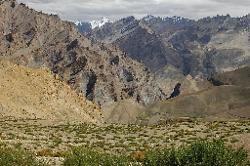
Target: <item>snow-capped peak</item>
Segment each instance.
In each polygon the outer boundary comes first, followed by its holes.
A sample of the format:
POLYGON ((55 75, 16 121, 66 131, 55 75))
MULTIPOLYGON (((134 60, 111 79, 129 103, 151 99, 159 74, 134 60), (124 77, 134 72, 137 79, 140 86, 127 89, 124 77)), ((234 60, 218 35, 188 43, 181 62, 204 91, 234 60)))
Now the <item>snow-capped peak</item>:
POLYGON ((78 20, 78 21, 75 22, 75 24, 81 26, 82 24, 82 22, 78 20))
POLYGON ((101 18, 100 20, 96 20, 90 21, 90 23, 92 27, 92 29, 97 28, 95 27, 99 27, 99 28, 103 26, 107 23, 112 22, 112 21, 105 17, 101 18))

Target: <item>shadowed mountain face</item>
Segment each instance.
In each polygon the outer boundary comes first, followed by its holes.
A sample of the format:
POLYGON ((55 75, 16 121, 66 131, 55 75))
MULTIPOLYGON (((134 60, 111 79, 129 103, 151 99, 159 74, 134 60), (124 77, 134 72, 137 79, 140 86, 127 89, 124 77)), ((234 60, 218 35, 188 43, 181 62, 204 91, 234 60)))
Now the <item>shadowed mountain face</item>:
POLYGON ((178 17, 164 18, 149 16, 137 21, 134 17, 125 18, 113 23, 109 23, 100 28, 96 28, 88 35, 91 37, 108 45, 116 45, 134 59, 143 63, 153 71, 157 73, 169 73, 165 66, 170 66, 175 68, 185 75, 189 74, 195 77, 208 77, 215 73, 221 73, 227 71, 231 71, 246 66, 250 65, 250 51, 249 42, 250 30, 249 32, 250 19, 249 15, 239 18, 233 18, 229 16, 224 16, 208 17, 196 21, 178 17))
POLYGON ((52 15, 47 15, 28 8, 22 4, 18 4, 14 1, 5 0, 0 2, 0 58, 9 60, 15 63, 35 68, 48 67, 53 73, 58 75, 60 79, 65 81, 74 89, 84 94, 88 99, 93 101, 100 105, 117 101, 124 99, 131 98, 135 101, 146 104, 151 103, 165 97, 160 88, 157 81, 145 66, 127 57, 124 53, 113 47, 108 48, 81 35, 76 27, 73 23, 62 21, 56 16, 52 15))

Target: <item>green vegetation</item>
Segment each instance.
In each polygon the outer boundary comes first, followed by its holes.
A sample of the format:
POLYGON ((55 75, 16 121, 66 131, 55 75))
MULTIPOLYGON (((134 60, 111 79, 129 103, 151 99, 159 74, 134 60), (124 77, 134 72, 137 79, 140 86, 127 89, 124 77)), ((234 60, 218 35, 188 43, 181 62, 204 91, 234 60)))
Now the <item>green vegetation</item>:
MULTIPOLYGON (((168 158, 163 155, 175 154, 176 160, 185 159, 182 154, 187 151, 186 149, 198 139, 206 139, 205 143, 215 139, 220 139, 224 141, 225 145, 236 147, 245 146, 249 151, 249 146, 243 142, 249 142, 249 131, 250 121, 201 121, 197 120, 189 121, 179 121, 178 119, 170 122, 172 123, 153 125, 149 126, 135 125, 106 124, 101 126, 90 124, 84 124, 46 125, 43 121, 25 120, 18 120, 18 122, 4 120, 0 122, 1 133, 0 136, 1 142, 8 145, 8 147, 13 147, 17 150, 23 152, 22 154, 29 154, 30 158, 37 159, 40 161, 44 161, 49 165, 63 165, 65 159, 65 165, 83 165, 89 156, 91 162, 90 166, 102 163, 102 165, 147 165, 147 162, 152 165, 158 161, 167 162, 168 158), (29 149, 30 154, 20 148, 25 149, 29 149), (122 154, 122 156, 117 156, 113 154, 122 154), (30 153, 36 154, 35 158, 30 153), (171 147, 177 147, 172 150, 171 147), (171 149, 163 149, 167 147, 171 149), (94 153, 90 154, 94 149, 94 153)), ((228 154, 226 151, 220 153, 228 154)), ((7 152, 7 149, 2 151, 7 152)), ((243 163, 246 161, 242 159, 243 163)), ((7 164, 0 164, 0 166, 7 164)), ((10 165, 16 165, 10 163, 10 165)), ((161 163, 155 164, 160 165, 161 163)))
POLYGON ((3 166, 45 166, 45 164, 40 163, 37 161, 36 160, 34 156, 28 152, 23 150, 19 147, 12 148, 6 147, 6 145, 1 144, 0 147, 0 165, 3 166))
POLYGON ((237 166, 245 166, 249 164, 247 157, 247 152, 242 149, 235 150, 231 148, 225 146, 222 140, 215 140, 211 142, 203 140, 195 142, 189 146, 184 146, 177 149, 173 148, 171 149, 167 149, 160 151, 152 151, 147 153, 143 162, 145 166, 237 166))
POLYGON ((112 165, 121 166, 134 165, 157 166, 237 166, 245 166, 249 164, 247 152, 242 149, 235 150, 229 147, 225 146, 222 140, 206 141, 208 140, 200 140, 202 141, 197 141, 188 146, 184 146, 177 148, 159 150, 155 150, 146 152, 139 152, 134 154, 130 156, 119 156, 108 154, 104 154, 81 147, 73 149, 70 154, 68 154, 64 163, 65 166, 103 166, 114 166, 112 165))
POLYGON ((64 163, 64 166, 115 166, 125 166, 129 165, 132 160, 130 157, 126 156, 119 156, 108 154, 101 153, 87 149, 84 147, 79 147, 77 148, 73 148, 73 150, 68 154, 64 163))

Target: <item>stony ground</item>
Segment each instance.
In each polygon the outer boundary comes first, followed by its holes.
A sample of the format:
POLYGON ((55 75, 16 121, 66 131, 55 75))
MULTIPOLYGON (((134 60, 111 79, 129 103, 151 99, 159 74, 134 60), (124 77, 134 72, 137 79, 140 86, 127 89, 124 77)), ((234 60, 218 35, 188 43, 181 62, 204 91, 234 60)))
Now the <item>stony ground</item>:
POLYGON ((55 164, 60 165, 60 160, 62 161, 66 151, 67 151, 74 146, 84 146, 111 153, 125 153, 130 154, 135 151, 144 151, 153 148, 159 148, 170 147, 173 145, 178 146, 182 144, 188 143, 198 138, 207 138, 211 139, 216 138, 221 138, 233 146, 243 146, 248 150, 250 150, 250 138, 250 121, 207 122, 195 120, 186 120, 170 121, 166 124, 150 126, 127 125, 105 124, 100 126, 87 124, 79 124, 75 125, 69 124, 60 124, 56 125, 47 121, 37 120, 14 120, 12 119, 6 120, 0 119, 0 139, 2 143, 14 146, 20 146, 31 151, 37 155, 39 159, 52 159, 51 165, 55 164))

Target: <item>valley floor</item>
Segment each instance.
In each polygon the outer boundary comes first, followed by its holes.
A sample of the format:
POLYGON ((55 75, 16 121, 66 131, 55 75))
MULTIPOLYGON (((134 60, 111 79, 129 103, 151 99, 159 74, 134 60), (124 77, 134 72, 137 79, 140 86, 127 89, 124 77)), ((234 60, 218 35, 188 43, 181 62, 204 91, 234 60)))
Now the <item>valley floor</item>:
POLYGON ((0 142, 16 147, 17 146, 27 149, 36 155, 38 159, 49 161, 51 165, 61 165, 65 152, 75 146, 83 146, 95 149, 101 152, 119 154, 130 154, 136 151, 145 151, 153 148, 155 149, 181 145, 192 142, 198 138, 218 139, 221 138, 228 144, 237 147, 243 146, 246 150, 250 151, 250 121, 219 121, 213 122, 194 120, 180 120, 170 121, 165 124, 150 126, 128 125, 106 124, 97 125, 91 124, 54 124, 50 122, 41 120, 23 120, 7 119, 0 119, 0 142))

